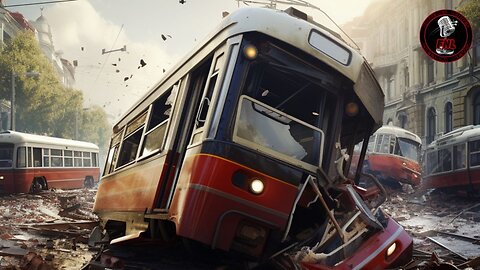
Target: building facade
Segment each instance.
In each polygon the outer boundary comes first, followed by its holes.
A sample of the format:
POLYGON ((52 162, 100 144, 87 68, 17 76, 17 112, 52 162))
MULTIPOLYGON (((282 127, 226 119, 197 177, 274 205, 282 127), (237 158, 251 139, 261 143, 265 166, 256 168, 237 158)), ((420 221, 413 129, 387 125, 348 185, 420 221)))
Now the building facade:
MULTIPOLYGON (((46 58, 50 61, 55 70, 59 80, 63 85, 70 88, 74 86, 75 80, 75 68, 70 61, 62 58, 62 51, 55 51, 51 29, 43 14, 34 21, 27 21, 21 13, 17 12, 12 12, 6 9, 5 8, 2 0, 0 0, 0 46, 3 47, 18 33, 25 30, 32 31, 35 35, 39 43, 41 49, 46 58)), ((10 97, 6 97, 6 99, 0 99, 0 130, 11 129, 11 116, 10 97)))
POLYGON ((445 63, 437 62, 429 58, 423 50, 419 40, 420 28, 423 21, 429 14, 441 9, 455 9, 464 2, 460 0, 381 0, 373 3, 362 16, 356 18, 342 27, 358 45, 361 51, 372 65, 381 86, 385 94, 384 124, 391 124, 410 130, 421 137, 425 146, 440 135, 459 127, 472 124, 480 124, 480 45, 478 29, 474 29, 474 41, 469 53, 459 60, 452 63, 445 63))

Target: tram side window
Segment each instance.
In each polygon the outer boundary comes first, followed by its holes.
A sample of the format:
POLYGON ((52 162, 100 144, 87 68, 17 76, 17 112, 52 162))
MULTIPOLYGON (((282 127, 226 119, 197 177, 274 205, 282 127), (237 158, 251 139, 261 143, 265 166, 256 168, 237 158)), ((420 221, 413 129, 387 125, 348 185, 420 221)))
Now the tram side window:
POLYGON ((379 148, 377 152, 384 153, 393 153, 393 149, 394 143, 395 138, 390 136, 391 135, 383 135, 383 139, 381 134, 380 137, 381 138, 382 138, 378 146, 379 148), (393 145, 392 143, 393 141, 393 145))
POLYGON ((19 147, 17 150, 17 168, 25 168, 26 166, 26 147, 19 147))
POLYGON ((384 136, 383 134, 379 134, 378 136, 377 134, 377 140, 375 144, 374 152, 378 152, 376 153, 380 152, 382 141, 384 136))
POLYGON ((28 167, 32 167, 32 147, 28 147, 27 150, 28 150, 27 161, 27 165, 28 167))
POLYGON ((42 167, 42 149, 40 148, 33 148, 33 163, 34 167, 42 167))
POLYGON ((43 161, 44 167, 50 167, 50 149, 43 149, 43 161))
POLYGON ((367 151, 369 152, 373 152, 375 145, 375 141, 376 135, 372 135, 369 139, 368 145, 367 147, 367 151))
POLYGON ((439 172, 439 168, 438 157, 437 151, 432 151, 427 153, 427 174, 431 174, 439 172))
POLYGON ((73 151, 69 150, 64 150, 64 163, 65 167, 73 167, 73 151))
POLYGON ((104 174, 106 175, 110 173, 114 170, 116 164, 115 163, 118 154, 118 150, 119 146, 118 144, 110 148, 107 159, 106 163, 105 172, 104 174))
POLYGON ((74 151, 74 166, 77 167, 82 167, 82 153, 79 151, 74 151))
POLYGON ((441 172, 444 172, 451 171, 452 167, 452 152, 451 148, 447 148, 445 149, 440 149, 438 152, 438 159, 441 163, 441 172))
POLYGON ((453 147, 454 157, 453 155, 454 161, 454 169, 461 169, 466 167, 466 149, 465 144, 460 144, 462 145, 457 145, 453 147))
POLYGON ((92 167, 98 167, 98 154, 96 153, 92 153, 92 167))
POLYGON ((208 83, 208 88, 206 91, 204 98, 203 98, 199 114, 196 120, 196 124, 195 128, 200 128, 204 126, 208 111, 211 104, 214 88, 215 90, 216 83, 220 68, 222 67, 225 60, 224 54, 223 53, 218 56, 217 56, 213 65, 213 70, 212 74, 208 83))
POLYGON ((82 153, 83 157, 83 167, 91 167, 91 153, 89 152, 84 152, 82 153))
POLYGON ((166 133, 168 121, 171 116, 172 111, 172 107, 176 97, 178 89, 178 85, 175 85, 174 87, 166 92, 153 103, 152 108, 150 120, 148 124, 146 133, 141 151, 140 156, 146 156, 155 152, 161 150, 162 145, 166 133))
POLYGON ((469 148, 470 162, 470 166, 476 166, 480 165, 480 140, 475 141, 469 142, 469 148))
POLYGON ((54 167, 63 167, 63 161, 62 150, 56 149, 52 149, 50 150, 51 158, 51 166, 54 167))
POLYGON ((144 112, 138 116, 127 125, 126 130, 126 134, 121 146, 118 161, 116 165, 117 168, 132 162, 136 159, 138 150, 140 149, 140 144, 145 123, 147 112, 144 112))

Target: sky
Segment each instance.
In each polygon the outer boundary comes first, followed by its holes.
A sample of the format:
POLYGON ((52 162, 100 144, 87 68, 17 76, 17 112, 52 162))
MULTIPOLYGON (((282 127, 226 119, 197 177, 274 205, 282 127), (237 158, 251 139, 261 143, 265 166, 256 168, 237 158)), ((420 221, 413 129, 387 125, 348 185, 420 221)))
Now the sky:
MULTIPOLYGON (((154 85, 159 81, 168 69, 172 67, 211 31, 222 19, 222 11, 232 12, 247 5, 233 0, 187 0, 183 5, 177 0, 80 0, 73 2, 6 8, 21 13, 29 20, 34 21, 43 13, 51 28, 55 50, 63 52, 62 57, 72 62, 76 60, 78 64, 75 71, 75 88, 84 91, 84 109, 96 104, 105 109, 112 124, 118 119, 154 85), (102 54, 102 48, 107 51, 120 49, 126 46, 126 51, 118 51, 102 54), (141 59, 147 64, 142 67, 140 63, 141 59)), ((341 25, 362 14, 373 0, 311 0, 310 3, 320 8, 330 16, 336 23, 341 25)), ((41 2, 46 0, 4 0, 4 6, 28 3, 41 2)), ((322 15, 318 11, 302 8, 317 18, 322 15)), ((279 5, 278 8, 285 9, 286 5, 279 5)))

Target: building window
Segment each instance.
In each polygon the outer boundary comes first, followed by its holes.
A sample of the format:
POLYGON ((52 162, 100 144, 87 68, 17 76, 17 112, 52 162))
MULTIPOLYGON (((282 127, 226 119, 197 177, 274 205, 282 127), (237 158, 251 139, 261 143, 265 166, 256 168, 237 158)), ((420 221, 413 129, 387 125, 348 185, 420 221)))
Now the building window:
POLYGON ((404 72, 404 78, 405 88, 408 88, 410 86, 409 83, 409 72, 408 67, 405 67, 404 72))
POLYGON ((480 124, 480 92, 478 92, 475 96, 473 104, 474 118, 474 123, 472 124, 476 125, 480 124))
POLYGON ((427 144, 429 144, 435 139, 436 129, 436 113, 434 108, 432 107, 428 109, 427 116, 427 133, 426 140, 427 144))
POLYGON ((445 63, 445 79, 448 79, 452 77, 453 71, 453 64, 451 63, 445 63))
POLYGON ((453 121, 452 112, 452 104, 451 102, 447 102, 445 105, 445 133, 452 131, 452 125, 453 121))
POLYGON ((432 83, 434 80, 434 61, 432 59, 428 59, 427 62, 427 83, 432 83))
POLYGON ((407 116, 403 113, 398 116, 399 122, 401 128, 406 128, 407 124, 407 116))
POLYGON ((473 36, 475 37, 474 42, 474 47, 473 51, 475 56, 474 57, 474 65, 480 65, 480 31, 477 31, 477 35, 473 36))
POLYGON ((387 94, 389 99, 394 98, 396 97, 395 88, 395 77, 394 75, 390 75, 387 82, 387 94))

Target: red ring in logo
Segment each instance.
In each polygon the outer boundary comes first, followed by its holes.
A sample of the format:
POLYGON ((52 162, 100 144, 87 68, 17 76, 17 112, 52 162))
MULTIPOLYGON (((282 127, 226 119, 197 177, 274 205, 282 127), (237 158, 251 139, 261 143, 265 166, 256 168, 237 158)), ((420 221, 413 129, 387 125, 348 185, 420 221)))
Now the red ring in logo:
POLYGON ((423 49, 428 56, 434 60, 441 62, 452 62, 458 60, 466 54, 472 45, 472 29, 470 23, 463 15, 456 11, 452 10, 439 10, 429 15, 422 24, 420 30, 420 42, 423 49))

